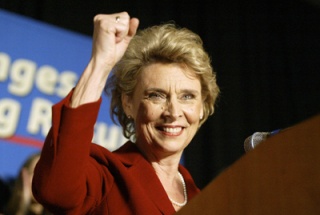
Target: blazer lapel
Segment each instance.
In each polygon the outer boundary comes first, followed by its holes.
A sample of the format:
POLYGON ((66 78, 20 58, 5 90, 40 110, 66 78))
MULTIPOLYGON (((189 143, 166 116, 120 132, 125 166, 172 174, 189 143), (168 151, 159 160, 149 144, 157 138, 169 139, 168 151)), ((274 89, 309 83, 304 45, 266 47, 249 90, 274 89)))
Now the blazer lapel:
POLYGON ((161 183, 154 170, 150 164, 143 156, 138 149, 133 143, 129 142, 122 147, 114 153, 118 154, 120 159, 127 168, 130 173, 137 181, 145 192, 151 199, 160 211, 164 214, 173 214, 176 212, 171 203, 161 183))
POLYGON ((137 179, 140 183, 140 184, 144 189, 147 194, 158 208, 164 213, 162 214, 173 214, 175 211, 160 181, 151 165, 143 158, 143 161, 142 159, 138 162, 133 165, 129 170, 137 179))

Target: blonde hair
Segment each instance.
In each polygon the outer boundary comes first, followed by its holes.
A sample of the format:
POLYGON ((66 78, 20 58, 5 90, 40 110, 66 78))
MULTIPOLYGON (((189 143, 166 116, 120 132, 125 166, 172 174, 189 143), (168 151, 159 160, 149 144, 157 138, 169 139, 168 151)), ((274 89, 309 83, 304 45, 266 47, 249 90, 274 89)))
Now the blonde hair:
POLYGON ((19 171, 19 174, 16 179, 12 190, 11 196, 5 208, 5 214, 32 214, 32 211, 30 211, 30 203, 25 201, 23 195, 24 195, 23 190, 24 182, 23 175, 23 171, 27 171, 28 175, 33 175, 34 168, 40 157, 40 153, 36 153, 31 155, 30 155, 23 164, 19 171))
POLYGON ((204 116, 200 121, 200 125, 206 121, 209 115, 213 114, 215 102, 219 93, 219 88, 216 82, 216 75, 212 68, 210 58, 204 49, 202 40, 198 35, 185 28, 180 28, 171 23, 150 27, 138 32, 131 41, 122 59, 116 65, 112 74, 111 78, 108 82, 106 90, 112 94, 111 101, 111 107, 110 112, 112 120, 116 123, 118 122, 122 126, 124 136, 128 138, 135 134, 134 123, 131 119, 127 117, 122 106, 121 94, 132 95, 137 84, 138 77, 143 69, 150 64, 159 62, 164 63, 179 63, 191 69, 199 79, 201 83, 202 93, 204 108, 204 116))

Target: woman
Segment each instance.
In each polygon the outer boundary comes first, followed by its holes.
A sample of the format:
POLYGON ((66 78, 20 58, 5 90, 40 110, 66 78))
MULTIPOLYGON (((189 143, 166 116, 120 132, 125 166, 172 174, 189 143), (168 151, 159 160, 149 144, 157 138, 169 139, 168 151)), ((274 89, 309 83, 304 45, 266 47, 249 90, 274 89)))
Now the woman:
POLYGON ((5 208, 4 214, 8 215, 12 214, 13 215, 40 215, 49 214, 44 210, 43 206, 36 201, 33 196, 31 190, 31 184, 35 166, 38 161, 40 157, 39 152, 34 154, 30 155, 24 163, 19 172, 19 174, 14 184, 10 198, 5 208))
POLYGON ((183 206, 199 192, 187 170, 179 164, 182 153, 194 136, 200 126, 214 110, 214 103, 219 91, 208 55, 204 50, 199 36, 186 29, 178 29, 170 24, 152 27, 144 30, 135 35, 140 21, 131 17, 125 12, 107 15, 97 15, 94 20, 94 27, 92 57, 74 90, 62 101, 53 107, 53 124, 45 143, 40 160, 36 168, 33 184, 33 191, 38 201, 56 214, 137 214, 142 215, 173 214, 183 206), (93 130, 106 81, 112 68, 114 71, 107 87, 112 94, 111 103, 111 111, 113 119, 121 124, 125 136, 131 140, 114 152, 110 152, 104 148, 91 143, 93 130))

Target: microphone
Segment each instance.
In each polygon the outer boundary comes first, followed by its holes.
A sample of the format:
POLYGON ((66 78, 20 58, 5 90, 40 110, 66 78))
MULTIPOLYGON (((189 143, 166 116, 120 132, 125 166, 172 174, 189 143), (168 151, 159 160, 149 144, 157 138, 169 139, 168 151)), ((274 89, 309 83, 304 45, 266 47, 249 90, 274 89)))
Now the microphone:
POLYGON ((271 136, 272 136, 278 133, 282 129, 278 129, 271 132, 256 132, 254 133, 250 136, 245 139, 244 144, 244 149, 246 153, 252 150, 258 145, 262 142, 264 141, 271 136))

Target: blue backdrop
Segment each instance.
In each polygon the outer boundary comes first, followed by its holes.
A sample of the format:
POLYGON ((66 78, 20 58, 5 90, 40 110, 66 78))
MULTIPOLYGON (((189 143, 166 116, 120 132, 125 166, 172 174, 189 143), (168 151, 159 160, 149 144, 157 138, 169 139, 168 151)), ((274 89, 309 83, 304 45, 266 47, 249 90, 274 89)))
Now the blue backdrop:
MULTIPOLYGON (((91 38, 87 36, 62 29, 27 18, 0 10, 0 130, 0 178, 7 178, 15 177, 22 164, 30 154, 40 151, 45 137, 51 125, 51 106, 63 98, 76 83, 81 73, 89 60, 91 52, 91 38)), ((98 120, 95 127, 95 133, 94 142, 112 150, 119 147, 125 141, 120 128, 112 123, 109 116, 109 100, 104 97, 98 120)))

